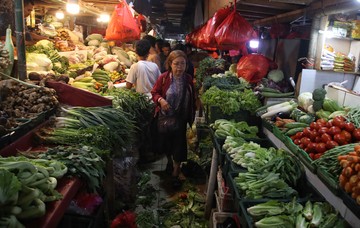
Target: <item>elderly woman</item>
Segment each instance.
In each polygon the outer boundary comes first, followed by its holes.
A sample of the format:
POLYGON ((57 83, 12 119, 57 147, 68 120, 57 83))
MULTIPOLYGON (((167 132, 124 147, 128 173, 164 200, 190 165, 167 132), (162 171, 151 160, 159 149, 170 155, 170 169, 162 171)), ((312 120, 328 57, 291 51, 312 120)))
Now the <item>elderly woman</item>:
POLYGON ((174 187, 181 187, 181 182, 179 178, 180 170, 180 164, 187 160, 187 142, 186 138, 187 122, 191 126, 194 120, 195 114, 195 104, 194 85, 191 76, 185 73, 187 60, 187 56, 183 51, 175 50, 170 53, 166 61, 166 66, 168 70, 159 76, 151 92, 153 100, 156 105, 155 116, 175 116, 179 127, 166 133, 162 132, 159 132, 159 140, 161 151, 167 155, 168 160, 167 171, 172 171, 173 181, 174 187))

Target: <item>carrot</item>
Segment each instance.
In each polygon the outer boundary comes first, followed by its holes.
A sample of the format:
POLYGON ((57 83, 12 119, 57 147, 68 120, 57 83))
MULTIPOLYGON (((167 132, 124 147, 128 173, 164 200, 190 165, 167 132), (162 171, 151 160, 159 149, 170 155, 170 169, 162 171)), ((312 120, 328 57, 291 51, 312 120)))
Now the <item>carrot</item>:
POLYGON ((354 151, 350 152, 349 151, 348 155, 353 156, 358 156, 356 152, 354 151))
POLYGON ((350 182, 347 182, 344 187, 344 190, 348 193, 350 193, 352 190, 352 184, 351 186, 350 182))
POLYGON ((360 205, 360 195, 358 195, 356 199, 357 204, 360 205))
POLYGON ((356 197, 359 195, 354 192, 352 192, 351 197, 354 199, 358 198, 356 197))
POLYGON ((351 155, 350 154, 347 158, 347 160, 352 162, 359 163, 360 161, 360 157, 351 155))
POLYGON ((340 160, 340 166, 344 168, 345 168, 350 165, 350 162, 344 159, 342 160, 340 160))
POLYGON ((360 152, 360 144, 354 146, 354 151, 359 152, 360 152))
POLYGON ((345 188, 345 184, 348 182, 348 178, 344 175, 342 173, 339 177, 339 183, 342 188, 345 188))
POLYGON ((339 160, 337 161, 346 160, 348 156, 349 155, 341 155, 340 156, 339 155, 337 159, 339 160))
POLYGON ((357 175, 352 175, 349 180, 350 184, 354 186, 356 186, 359 181, 359 179, 357 175))
POLYGON ((344 173, 346 177, 350 177, 349 178, 354 174, 354 172, 352 168, 348 166, 349 167, 344 168, 344 170, 342 170, 346 173, 344 173))
POLYGON ((357 193, 355 194, 360 195, 360 187, 356 186, 354 188, 353 186, 352 192, 357 193))
POLYGON ((360 172, 360 163, 355 164, 355 167, 354 168, 356 172, 360 172))

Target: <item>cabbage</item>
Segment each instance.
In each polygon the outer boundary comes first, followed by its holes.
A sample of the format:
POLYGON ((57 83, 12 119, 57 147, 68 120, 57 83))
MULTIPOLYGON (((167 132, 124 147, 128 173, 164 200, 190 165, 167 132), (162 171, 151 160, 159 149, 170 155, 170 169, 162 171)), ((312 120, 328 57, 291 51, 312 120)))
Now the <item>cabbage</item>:
POLYGON ((298 101, 298 105, 304 109, 304 110, 308 110, 309 106, 311 106, 313 104, 314 100, 312 98, 312 93, 310 92, 303 92, 305 93, 301 93, 298 97, 297 99, 298 101))
POLYGON ((51 61, 45 54, 31 53, 27 53, 26 56, 26 61, 27 65, 34 67, 36 67, 35 63, 36 64, 39 66, 39 70, 47 71, 51 70, 53 65, 51 61))
POLYGON ((21 184, 20 182, 14 174, 5 169, 0 169, 0 213, 1 211, 1 207, 2 207, 6 205, 13 205, 17 202, 19 190, 21 189, 21 184))
POLYGON ((272 80, 273 81, 277 83, 278 82, 282 81, 284 79, 284 75, 282 71, 277 69, 276 70, 272 70, 268 73, 267 78, 272 80))
POLYGON ((35 45, 36 48, 41 47, 49 49, 54 49, 54 45, 51 41, 47 40, 42 40, 38 41, 35 45))

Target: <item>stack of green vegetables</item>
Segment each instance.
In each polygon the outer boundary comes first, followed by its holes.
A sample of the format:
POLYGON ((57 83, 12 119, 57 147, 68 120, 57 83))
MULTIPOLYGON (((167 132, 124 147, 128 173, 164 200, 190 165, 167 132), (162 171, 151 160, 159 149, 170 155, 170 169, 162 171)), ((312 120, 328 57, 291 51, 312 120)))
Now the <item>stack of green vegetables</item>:
POLYGON ((240 91, 246 88, 249 88, 249 84, 245 81, 240 81, 240 80, 237 76, 232 74, 233 73, 226 73, 230 71, 225 72, 225 74, 221 74, 223 76, 219 77, 217 73, 216 77, 214 74, 210 77, 206 77, 203 82, 202 91, 203 93, 211 87, 214 86, 222 90, 240 90, 240 91))
POLYGON ((214 74, 221 73, 225 72, 225 65, 226 61, 223 59, 216 59, 209 57, 206 58, 199 62, 199 66, 196 70, 195 74, 196 82, 196 88, 199 89, 202 85, 203 80, 207 77, 209 77, 214 74))
POLYGON ((214 129, 216 131, 214 133, 217 138, 225 139, 227 136, 240 137, 245 139, 258 138, 257 134, 258 132, 258 127, 256 126, 250 126, 244 121, 236 122, 231 120, 219 119, 212 124, 210 124, 210 127, 214 129))
POLYGON ((232 90, 230 91, 226 90, 222 90, 215 86, 211 86, 206 92, 201 95, 201 100, 204 105, 213 106, 218 106, 224 114, 230 115, 241 110, 245 110, 253 113, 262 105, 259 99, 254 92, 250 89, 245 89, 241 91, 237 90, 232 90))
POLYGON ((131 113, 134 121, 136 121, 136 125, 138 128, 140 130, 147 126, 153 114, 154 105, 145 94, 138 93, 134 90, 122 89, 114 89, 106 92, 104 95, 112 97, 113 108, 122 110, 126 113, 131 113))
POLYGON ((66 174, 68 170, 66 166, 61 162, 56 160, 33 159, 29 159, 20 155, 19 157, 0 157, 0 227, 24 227, 17 219, 23 220, 42 217, 46 212, 45 202, 55 201, 62 198, 61 194, 55 190, 57 183, 57 179, 60 178, 66 174))
POLYGON ((78 145, 63 147, 65 146, 60 146, 49 148, 45 152, 37 154, 37 159, 48 160, 55 159, 60 162, 66 165, 68 169, 68 174, 77 176, 81 178, 88 187, 89 191, 94 192, 98 189, 102 183, 103 179, 105 176, 104 168, 105 170, 105 162, 100 156, 105 152, 95 147, 84 146, 78 145))
POLYGON ((345 222, 337 213, 329 203, 325 202, 315 202, 307 201, 304 206, 294 199, 289 203, 273 200, 252 206, 246 209, 247 211, 252 217, 255 227, 262 228, 279 227, 290 228, 294 227, 298 228, 317 227, 329 228, 334 227, 340 228, 343 227, 347 227, 345 222))
POLYGON ((76 107, 68 109, 63 108, 65 117, 55 117, 55 128, 51 129, 41 128, 36 134, 37 138, 43 143, 49 144, 72 145, 83 144, 97 147, 101 149, 107 149, 111 150, 115 153, 122 153, 122 148, 130 144, 136 140, 135 136, 136 128, 133 120, 130 114, 119 109, 100 107, 76 107))

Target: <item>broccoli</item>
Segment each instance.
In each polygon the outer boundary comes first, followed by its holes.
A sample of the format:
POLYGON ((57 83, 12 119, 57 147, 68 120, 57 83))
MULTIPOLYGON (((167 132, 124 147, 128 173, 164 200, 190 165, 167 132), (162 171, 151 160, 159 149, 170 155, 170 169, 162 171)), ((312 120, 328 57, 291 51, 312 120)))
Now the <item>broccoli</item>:
POLYGON ((324 101, 325 100, 314 100, 313 105, 313 110, 316 112, 322 109, 322 108, 324 101))
POLYGON ((321 88, 318 88, 314 90, 312 94, 312 97, 314 101, 323 101, 325 98, 326 93, 327 93, 325 89, 321 88))

